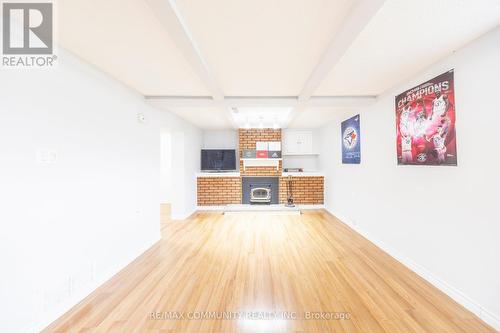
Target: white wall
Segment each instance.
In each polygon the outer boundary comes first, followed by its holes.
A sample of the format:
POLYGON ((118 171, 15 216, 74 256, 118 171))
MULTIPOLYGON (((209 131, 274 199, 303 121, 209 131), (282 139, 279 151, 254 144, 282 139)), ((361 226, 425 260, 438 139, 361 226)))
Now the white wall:
POLYGON ((306 171, 319 171, 318 155, 309 155, 299 156, 293 155, 283 156, 283 168, 302 168, 306 171))
POLYGON ((184 152, 183 160, 186 165, 196 165, 185 168, 180 184, 186 191, 182 197, 181 209, 185 214, 196 205, 193 190, 196 186, 194 172, 198 165, 201 132, 167 112, 158 111, 145 103, 142 97, 60 49, 57 67, 52 69, 2 70, 0 74, 0 255, 1 268, 0 299, 0 332, 37 331, 55 319, 156 242, 159 238, 160 168, 160 130, 175 130, 182 134, 184 145, 190 149, 184 152), (57 153, 56 161, 51 164, 44 164, 37 160, 37 154, 57 153), (137 113, 145 114, 147 123, 139 123, 137 113))
POLYGON ((162 203, 171 203, 171 215, 173 219, 179 220, 187 218, 196 210, 197 194, 196 173, 200 171, 200 152, 203 138, 202 131, 175 115, 171 113, 163 111, 158 111, 162 116, 157 120, 162 134, 162 157, 171 156, 171 161, 163 160, 161 164, 161 171, 160 184, 162 191, 160 199, 162 203))
POLYGON ((323 128, 323 149, 320 163, 326 174, 326 205, 328 210, 453 297, 500 330, 500 214, 498 210, 500 195, 500 177, 499 173, 500 155, 497 151, 499 141, 500 108, 497 97, 500 91, 500 29, 496 29, 423 73, 379 97, 377 103, 361 111, 362 165, 341 165, 340 122, 354 114, 350 113, 339 114, 336 120, 323 128), (396 159, 394 97, 405 90, 455 67, 457 122, 458 167, 397 166, 396 159))
POLYGON ((239 172, 239 165, 238 160, 239 156, 239 135, 237 130, 204 130, 203 133, 202 148, 207 149, 235 149, 237 158, 236 168, 239 172))
POLYGON ((239 139, 237 130, 203 130, 203 138, 202 147, 206 149, 238 149, 239 145, 239 139))
POLYGON ((173 158, 172 145, 172 134, 168 131, 162 131, 161 136, 161 163, 160 186, 161 190, 160 193, 160 197, 161 203, 171 203, 174 191, 172 186, 173 178, 172 165, 173 167, 172 156, 173 158))
POLYGON ((189 128, 184 128, 175 125, 170 128, 170 133, 172 133, 172 170, 171 211, 172 219, 185 219, 195 211, 197 206, 197 194, 196 173, 200 171, 200 154, 202 138, 202 133, 198 129, 186 124, 189 128))

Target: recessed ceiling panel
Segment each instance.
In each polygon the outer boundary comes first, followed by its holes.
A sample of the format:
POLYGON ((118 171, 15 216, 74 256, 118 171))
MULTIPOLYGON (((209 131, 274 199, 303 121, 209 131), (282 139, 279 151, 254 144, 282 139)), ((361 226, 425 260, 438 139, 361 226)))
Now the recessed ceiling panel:
POLYGON ((65 0, 56 2, 57 34, 57 43, 83 59, 144 95, 210 95, 207 90, 170 38, 168 33, 159 22, 150 7, 143 0, 108 0, 104 1, 92 0, 65 0))
POLYGON ((239 1, 233 0, 177 0, 179 8, 201 50, 211 67, 225 94, 231 96, 297 96, 350 9, 358 0, 278 0, 274 1, 264 0, 239 1))
POLYGON ((287 126, 294 107, 271 107, 233 107, 231 111, 231 115, 234 121, 233 121, 236 126, 240 128, 281 128, 287 126))
POLYGON ((294 116, 288 127, 291 128, 317 128, 325 125, 334 119, 339 112, 343 112, 351 110, 355 113, 356 109, 353 108, 319 107, 309 107, 297 111, 294 116))
POLYGON ((377 95, 418 73, 469 42, 497 26, 500 22, 500 0, 422 0, 416 1, 388 0, 354 42, 340 61, 322 83, 314 95, 377 95))
POLYGON ((224 129, 235 128, 232 122, 230 110, 224 107, 173 107, 169 105, 161 100, 148 100, 148 103, 159 109, 171 112, 190 123, 201 129, 224 129))

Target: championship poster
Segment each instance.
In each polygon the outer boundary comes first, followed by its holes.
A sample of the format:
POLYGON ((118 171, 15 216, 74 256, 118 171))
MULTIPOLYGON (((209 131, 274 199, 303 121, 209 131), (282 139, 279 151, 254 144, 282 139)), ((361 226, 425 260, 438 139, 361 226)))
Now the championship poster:
POLYGON ((341 123, 342 143, 342 164, 360 164, 361 159, 360 144, 360 115, 355 116, 341 123))
POLYGON ((395 100, 397 136, 397 151, 398 165, 440 165, 457 166, 457 161, 455 121, 455 111, 454 71, 450 70, 397 96, 395 100))

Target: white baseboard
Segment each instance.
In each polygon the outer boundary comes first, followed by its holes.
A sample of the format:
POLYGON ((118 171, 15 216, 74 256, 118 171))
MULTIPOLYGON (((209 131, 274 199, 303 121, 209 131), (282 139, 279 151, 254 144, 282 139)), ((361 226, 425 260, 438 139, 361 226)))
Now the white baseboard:
POLYGON ((302 210, 312 210, 323 209, 326 207, 322 204, 298 204, 297 207, 302 210))
POLYGON ((293 210, 291 211, 226 211, 222 214, 230 216, 233 215, 242 215, 250 213, 255 214, 260 214, 268 216, 273 215, 273 216, 290 215, 296 215, 300 216, 301 214, 300 210, 293 210))
MULTIPOLYGON (((197 206, 197 211, 224 211, 226 208, 225 204, 221 206, 197 206)), ((315 204, 307 205, 297 204, 297 208, 303 210, 308 210, 323 209, 326 207, 322 204, 318 204, 320 205, 315 204)))
POLYGON ((329 213, 333 215, 346 225, 364 237, 387 253, 424 279, 442 291, 454 300, 476 315, 482 320, 497 330, 500 330, 500 317, 492 312, 486 309, 479 303, 455 287, 451 285, 421 265, 404 255, 399 251, 360 227, 352 224, 350 219, 339 215, 327 208, 325 208, 329 213))
POLYGON ((196 210, 199 211, 223 211, 225 208, 225 206, 197 206, 196 210))
POLYGON ((96 281, 86 284, 85 287, 66 299, 54 309, 51 309, 43 313, 43 317, 34 324, 27 327, 21 330, 24 333, 32 333, 39 332, 46 328, 56 320, 68 312, 74 307, 76 306, 83 300, 125 268, 131 263, 155 245, 161 238, 160 233, 158 236, 151 239, 140 246, 135 253, 128 258, 124 259, 120 262, 101 274, 96 281))
POLYGON ((188 218, 199 209, 195 208, 194 208, 188 211, 176 213, 172 212, 171 215, 171 219, 174 220, 184 220, 188 218))

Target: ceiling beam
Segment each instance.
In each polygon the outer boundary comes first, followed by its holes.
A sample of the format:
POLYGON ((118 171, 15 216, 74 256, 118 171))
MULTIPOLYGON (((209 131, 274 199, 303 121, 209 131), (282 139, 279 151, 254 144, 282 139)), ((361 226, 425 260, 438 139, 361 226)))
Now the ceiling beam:
POLYGON ((295 106, 297 103, 297 97, 295 96, 268 97, 258 96, 251 97, 251 96, 240 97, 238 96, 229 96, 224 99, 225 103, 231 107, 284 107, 295 106))
POLYGON ((310 98, 305 102, 299 102, 298 96, 280 97, 226 97, 221 100, 215 100, 208 96, 188 96, 184 97, 180 96, 146 96, 145 99, 152 104, 161 105, 165 107, 175 107, 179 108, 184 107, 205 108, 221 107, 229 110, 233 107, 292 107, 296 108, 317 107, 352 108, 365 107, 375 102, 376 96, 314 96, 310 98))
POLYGON ((211 69, 206 60, 201 53, 200 49, 188 27, 186 21, 183 17, 177 5, 175 0, 145 0, 153 11, 163 26, 164 26, 178 48, 206 86, 214 100, 222 100, 224 96, 223 92, 218 83, 211 69))
POLYGON ((350 12, 342 26, 333 38, 307 81, 303 87, 301 92, 298 97, 300 101, 307 101, 313 94, 321 83, 339 61, 358 36, 382 6, 386 0, 361 0, 350 12))
POLYGON ((316 96, 310 97, 306 103, 300 103, 306 107, 324 107, 347 108, 357 108, 364 107, 368 106, 372 104, 376 101, 376 96, 371 96, 365 95, 367 96, 316 96))

